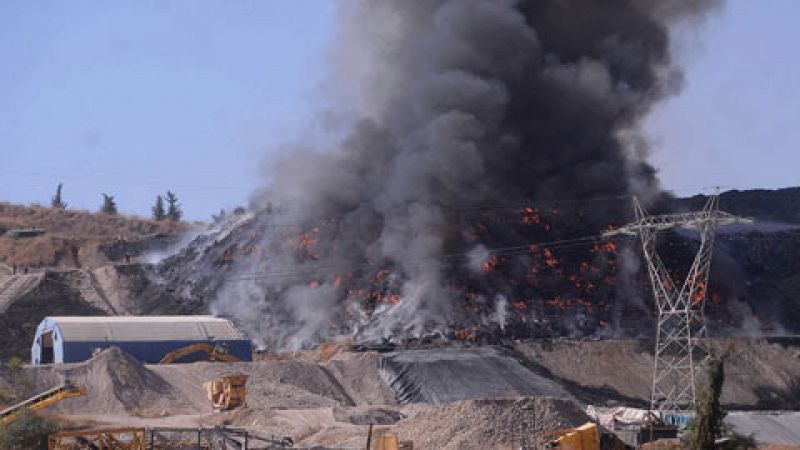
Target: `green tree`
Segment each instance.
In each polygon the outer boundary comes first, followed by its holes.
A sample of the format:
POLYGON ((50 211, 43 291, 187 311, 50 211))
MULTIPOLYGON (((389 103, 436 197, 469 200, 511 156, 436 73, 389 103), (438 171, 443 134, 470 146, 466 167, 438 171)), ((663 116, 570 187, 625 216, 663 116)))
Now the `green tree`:
POLYGON ((689 449, 694 450, 713 450, 715 441, 721 434, 723 429, 723 420, 726 414, 720 404, 720 397, 724 380, 724 362, 727 357, 727 352, 720 357, 710 359, 708 370, 708 385, 700 390, 696 410, 696 415, 689 429, 689 449))
POLYGON ((114 200, 114 197, 106 194, 102 192, 103 200, 103 204, 101 207, 101 212, 111 215, 115 215, 118 213, 117 206, 114 200))
POLYGON ((26 409, 16 415, 16 420, 0 429, 0 449, 9 450, 29 450, 48 449, 47 441, 48 435, 52 434, 58 431, 58 427, 55 423, 35 414, 30 409, 26 409))
POLYGON ((156 204, 152 207, 153 219, 159 221, 166 219, 166 210, 165 212, 163 197, 159 194, 156 199, 156 204))
POLYGON ((728 347, 721 356, 710 358, 708 365, 708 384, 699 391, 695 417, 688 425, 685 439, 688 448, 692 450, 713 450, 717 448, 728 450, 756 449, 756 443, 753 436, 745 436, 735 433, 733 429, 725 425, 724 420, 726 413, 721 406, 720 399, 725 378, 724 365, 730 354, 732 348, 728 347), (719 447, 715 446, 715 441, 724 435, 729 438, 719 447))
POLYGON ((14 393, 17 398, 23 398, 29 393, 30 383, 28 379, 25 376, 22 370, 24 362, 22 359, 16 356, 11 356, 8 360, 8 366, 10 374, 10 380, 14 393))
POLYGON ((59 183, 57 186, 56 194, 51 200, 51 207, 55 209, 66 209, 67 205, 62 198, 62 190, 63 184, 59 183))
POLYGON ((166 198, 168 205, 166 216, 170 220, 174 222, 180 221, 183 214, 183 212, 180 207, 177 196, 171 191, 167 191, 166 198))

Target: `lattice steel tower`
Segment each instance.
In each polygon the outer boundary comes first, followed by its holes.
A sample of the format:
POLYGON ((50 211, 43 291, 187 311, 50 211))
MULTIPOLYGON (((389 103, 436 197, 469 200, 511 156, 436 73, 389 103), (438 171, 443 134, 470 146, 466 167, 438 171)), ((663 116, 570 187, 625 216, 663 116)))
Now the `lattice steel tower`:
POLYGON ((752 222, 718 210, 719 197, 716 191, 709 198, 701 211, 686 213, 649 216, 638 200, 634 197, 635 222, 606 233, 604 236, 623 235, 638 235, 641 239, 642 247, 653 290, 658 312, 656 341, 651 400, 651 411, 684 411, 694 409, 696 399, 695 380, 695 362, 707 349, 704 340, 706 336, 704 312, 709 271, 715 235, 718 226, 738 222, 752 222), (682 285, 676 284, 656 251, 657 233, 677 227, 698 231, 700 243, 697 253, 682 285))

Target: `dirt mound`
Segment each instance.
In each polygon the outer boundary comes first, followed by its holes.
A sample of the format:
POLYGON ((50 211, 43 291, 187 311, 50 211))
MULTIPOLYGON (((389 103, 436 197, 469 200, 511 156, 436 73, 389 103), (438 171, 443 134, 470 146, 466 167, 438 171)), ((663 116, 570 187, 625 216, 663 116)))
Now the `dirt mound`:
POLYGON ((329 371, 340 383, 347 394, 357 405, 392 405, 397 404, 394 394, 378 373, 378 354, 370 352, 360 353, 341 352, 330 360, 326 366, 329 371))
POLYGON ((13 285, 18 287, 24 285, 24 289, 11 288, 15 292, 7 300, 3 300, 3 306, 0 310, 0 329, 4 332, 3 337, 0 341, 0 358, 5 359, 15 355, 25 360, 29 360, 31 345, 37 326, 46 315, 86 315, 90 316, 103 315, 103 311, 83 301, 78 290, 69 283, 62 272, 47 271, 43 273, 25 275, 16 277, 13 285))
MULTIPOLYGON (((623 404, 643 407, 648 405, 652 380, 653 342, 644 340, 586 341, 561 340, 553 342, 547 341, 516 342, 515 348, 526 360, 527 365, 539 367, 538 373, 565 386, 580 400, 596 404, 623 404)), ((732 353, 726 364, 726 377, 721 400, 725 406, 740 409, 797 409, 800 402, 800 338, 731 338, 727 339, 711 339, 711 346, 719 351, 730 346, 732 353)), ((705 381, 705 374, 700 374, 698 379, 705 381)))
POLYGON ((203 363, 172 365, 156 365, 146 366, 150 370, 169 382, 196 405, 201 405, 204 410, 209 405, 201 386, 203 382, 215 379, 224 374, 237 372, 249 375, 246 387, 248 399, 258 399, 262 406, 279 409, 332 407, 337 406, 352 406, 356 404, 349 396, 337 379, 321 365, 315 363, 299 361, 264 361, 253 363, 203 363))
POLYGON ((396 410, 384 408, 372 408, 333 408, 333 414, 335 419, 340 422, 345 422, 357 425, 367 425, 371 424, 378 425, 392 425, 405 417, 402 413, 396 410))
POLYGON ((476 400, 462 401, 440 406, 414 406, 409 408, 410 418, 400 423, 397 429, 400 439, 413 441, 415 448, 434 448, 443 450, 468 449, 509 448, 513 445, 517 446, 541 443, 543 431, 580 425, 590 420, 577 404, 567 400, 542 397, 535 398, 476 400))
POLYGON ((164 415, 192 411, 193 407, 163 378, 145 367, 134 358, 117 347, 112 347, 99 353, 85 363, 48 367, 51 370, 29 369, 36 387, 41 391, 57 385, 67 379, 87 390, 87 396, 67 400, 56 405, 55 409, 68 413, 77 413, 90 411, 96 414, 123 414, 146 416, 164 415))
POLYGON ((86 315, 90 316, 128 314, 179 314, 185 312, 178 309, 180 305, 170 293, 166 292, 148 277, 148 267, 138 264, 115 264, 96 269, 49 270, 21 275, 0 275, 0 329, 8 330, 7 338, 0 340, 0 359, 16 356, 27 360, 30 356, 30 347, 37 326, 45 316, 72 315, 86 315))

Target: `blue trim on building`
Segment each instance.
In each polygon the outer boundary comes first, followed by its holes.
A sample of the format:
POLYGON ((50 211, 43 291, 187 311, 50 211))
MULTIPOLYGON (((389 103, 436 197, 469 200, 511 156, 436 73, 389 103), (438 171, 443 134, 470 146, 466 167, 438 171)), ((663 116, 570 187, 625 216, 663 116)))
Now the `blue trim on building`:
POLYGON ((146 363, 159 363, 164 356, 173 351, 189 345, 200 343, 206 343, 212 346, 221 344, 227 346, 227 352, 243 361, 252 361, 252 349, 250 340, 188 340, 184 341, 101 341, 97 342, 81 341, 63 341, 63 363, 84 361, 90 359, 95 349, 104 349, 114 346, 118 347, 141 362, 146 363))

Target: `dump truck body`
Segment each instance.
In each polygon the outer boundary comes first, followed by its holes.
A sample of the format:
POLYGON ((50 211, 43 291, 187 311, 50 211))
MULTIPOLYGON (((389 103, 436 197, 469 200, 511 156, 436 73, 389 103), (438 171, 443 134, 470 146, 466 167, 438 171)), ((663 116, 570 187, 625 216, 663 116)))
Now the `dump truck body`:
POLYGON ((241 374, 224 375, 216 380, 203 383, 203 387, 206 389, 207 395, 212 404, 212 408, 215 410, 225 411, 234 409, 245 404, 246 396, 246 390, 245 386, 249 375, 241 374))

